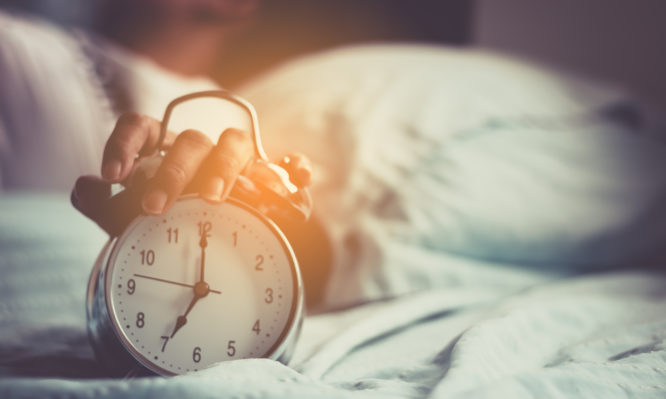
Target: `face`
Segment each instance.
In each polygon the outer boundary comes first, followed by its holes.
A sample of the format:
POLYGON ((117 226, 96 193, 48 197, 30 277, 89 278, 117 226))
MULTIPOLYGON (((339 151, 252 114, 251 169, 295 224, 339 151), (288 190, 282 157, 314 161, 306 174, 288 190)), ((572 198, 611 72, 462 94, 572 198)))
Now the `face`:
POLYGON ((121 1, 115 0, 106 2, 107 7, 120 7, 121 11, 129 12, 143 7, 155 14, 159 15, 165 13, 170 16, 184 20, 199 15, 211 21, 234 21, 250 17, 256 11, 259 6, 260 0, 143 0, 139 1, 133 0, 129 0, 121 1))
POLYGON ((296 307, 298 284, 291 252, 281 237, 268 222, 241 206, 230 202, 214 205, 192 198, 176 202, 170 211, 162 217, 143 216, 133 223, 119 239, 112 255, 106 281, 110 314, 122 341, 145 366, 161 374, 179 374, 201 369, 215 362, 240 358, 269 356, 276 348, 293 322, 296 307))

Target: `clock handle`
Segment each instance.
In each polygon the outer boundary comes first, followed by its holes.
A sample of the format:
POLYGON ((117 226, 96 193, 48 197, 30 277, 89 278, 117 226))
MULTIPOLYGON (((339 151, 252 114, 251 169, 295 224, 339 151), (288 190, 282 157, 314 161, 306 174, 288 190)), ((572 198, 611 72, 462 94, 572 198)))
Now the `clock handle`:
POLYGON ((253 106, 246 100, 226 90, 210 90, 191 93, 177 98, 171 101, 168 105, 166 109, 162 120, 159 138, 156 146, 155 152, 160 152, 166 150, 163 145, 168 130, 168 126, 172 113, 176 106, 187 101, 198 98, 215 97, 229 101, 239 106, 247 112, 251 121, 251 132, 254 148, 254 153, 256 158, 265 161, 269 160, 262 146, 257 114, 253 106))
MULTIPOLYGON (((213 90, 191 93, 174 99, 167 106, 161 125, 159 138, 153 154, 141 160, 131 179, 126 184, 126 189, 111 197, 110 192, 100 200, 99 208, 106 210, 97 218, 92 218, 112 237, 118 236, 135 217, 141 214, 140 198, 147 180, 153 176, 162 160, 165 151, 164 142, 173 110, 179 104, 197 98, 214 97, 229 101, 239 106, 247 112, 251 121, 251 133, 254 149, 254 160, 246 170, 245 176, 240 175, 230 195, 250 204, 275 221, 305 221, 309 218, 312 207, 312 200, 308 189, 296 186, 286 170, 278 165, 270 162, 262 146, 256 112, 249 102, 225 90, 213 90)), ((76 197, 72 191, 72 202, 76 203, 76 197)))
POLYGON ((293 184, 292 178, 283 167, 270 162, 262 146, 257 114, 253 106, 247 101, 226 90, 211 90, 191 93, 172 100, 167 107, 161 124, 160 135, 156 147, 155 156, 166 151, 164 143, 172 113, 176 106, 187 101, 199 98, 214 97, 229 101, 239 106, 247 112, 251 121, 251 136, 253 141, 255 160, 246 170, 245 174, 249 180, 240 175, 231 195, 248 203, 271 217, 293 219, 304 221, 308 219, 311 213, 312 203, 311 197, 307 188, 297 187, 293 184))

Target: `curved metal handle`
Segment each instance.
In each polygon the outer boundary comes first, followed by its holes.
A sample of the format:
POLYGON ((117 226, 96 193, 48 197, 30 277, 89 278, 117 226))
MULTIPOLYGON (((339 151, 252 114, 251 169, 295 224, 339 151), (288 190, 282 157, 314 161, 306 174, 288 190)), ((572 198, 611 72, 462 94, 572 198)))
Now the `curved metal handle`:
POLYGON ((167 107, 161 124, 160 135, 156 147, 156 151, 163 151, 162 147, 167 133, 169 121, 174 108, 181 103, 197 98, 213 97, 227 100, 238 105, 249 113, 251 121, 251 131, 254 147, 256 157, 265 161, 269 160, 262 146, 256 112, 251 104, 244 99, 226 90, 211 90, 209 91, 204 91, 191 93, 177 98, 171 101, 167 107))

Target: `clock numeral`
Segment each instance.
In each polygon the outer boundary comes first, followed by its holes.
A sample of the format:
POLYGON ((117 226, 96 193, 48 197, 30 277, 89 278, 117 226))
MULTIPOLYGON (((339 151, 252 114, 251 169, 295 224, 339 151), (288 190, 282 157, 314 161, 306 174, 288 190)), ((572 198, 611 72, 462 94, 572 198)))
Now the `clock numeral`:
POLYGON ((160 338, 164 340, 163 344, 162 345, 161 352, 164 352, 165 350, 165 348, 169 340, 169 336, 161 336, 160 338))
POLYGON ((202 236, 205 234, 206 234, 212 230, 212 223, 208 221, 204 222, 198 222, 199 231, 199 235, 202 236))
POLYGON ((127 282, 127 292, 129 295, 133 295, 134 291, 135 293, 136 284, 134 279, 129 279, 127 282))
POLYGON ((153 265, 153 264, 155 260, 155 254, 153 250, 142 250, 141 252, 140 250, 141 260, 141 265, 146 264, 149 266, 153 265))
POLYGON ((233 246, 236 247, 237 245, 237 243, 238 235, 236 231, 235 230, 232 234, 233 240, 233 246))
POLYGON ((255 266, 255 270, 259 271, 263 271, 264 270, 262 266, 262 265, 264 261, 264 257, 262 255, 258 255, 257 254, 256 259, 257 262, 255 266))
POLYGON ((228 348, 227 352, 228 356, 232 357, 235 356, 236 353, 235 342, 236 344, 235 340, 231 340, 229 341, 228 342, 228 348))
POLYGON ((139 312, 138 314, 137 312, 136 326, 139 328, 143 328, 145 324, 145 316, 143 312, 139 312))
POLYGON ((258 335, 259 335, 261 331, 260 328, 260 323, 259 319, 257 319, 253 326, 252 331, 253 331, 258 335))
POLYGON ((169 228, 167 229, 168 239, 168 243, 178 243, 178 232, 179 232, 178 228, 172 229, 173 228, 169 228))
POLYGON ((271 303, 273 302, 273 291, 271 288, 267 288, 265 291, 266 296, 265 298, 265 302, 270 304, 271 303))
POLYGON ((193 351, 192 358, 195 363, 199 363, 201 360, 201 348, 199 347, 195 347, 193 351))

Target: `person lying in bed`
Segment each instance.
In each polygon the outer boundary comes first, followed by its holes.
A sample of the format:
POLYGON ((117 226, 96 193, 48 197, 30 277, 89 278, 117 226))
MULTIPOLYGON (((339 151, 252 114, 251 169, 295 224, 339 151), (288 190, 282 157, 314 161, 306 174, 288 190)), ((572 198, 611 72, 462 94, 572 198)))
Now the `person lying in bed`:
MULTIPOLYGON (((108 201, 109 185, 129 181, 136 167, 145 156, 153 152, 160 130, 160 121, 142 113, 129 112, 121 114, 105 146, 101 168, 102 178, 85 176, 78 180, 72 194, 72 202, 81 212, 95 221, 106 231, 114 229, 120 214, 134 208, 139 204, 144 214, 159 215, 165 213, 179 196, 186 190, 198 192, 201 198, 214 203, 222 202, 228 197, 239 174, 251 167, 254 153, 252 140, 247 132, 231 129, 221 132, 216 144, 204 133, 194 130, 170 132, 166 140, 169 151, 163 163, 143 191, 140 198, 126 198, 120 201, 108 201)), ((259 6, 259 1, 209 0, 179 2, 145 0, 141 2, 122 2, 106 5, 120 21, 115 21, 111 30, 114 38, 136 53, 146 56, 168 70, 184 75, 197 75, 209 69, 220 50, 235 33, 243 28, 259 6)), ((282 226, 299 258, 304 280, 308 288, 308 303, 313 304, 321 299, 328 262, 325 236, 315 222, 297 225, 286 222, 282 226)), ((311 168, 307 158, 301 153, 292 153, 283 158, 290 161, 281 163, 287 170, 293 183, 305 190, 310 183, 311 168)))
MULTIPOLYGON (((504 266, 521 267, 535 272, 596 270, 663 259, 663 233, 666 228, 663 130, 651 123, 640 102, 619 91, 501 55, 475 50, 456 50, 438 46, 390 45, 340 49, 291 62, 240 89, 239 93, 257 108, 265 145, 269 154, 305 153, 312 161, 314 210, 321 239, 291 241, 322 244, 312 249, 313 266, 307 298, 320 299, 329 309, 439 287, 520 286, 522 277, 497 272, 504 266)), ((99 84, 79 96, 78 85, 69 83, 73 59, 79 61, 89 54, 76 51, 76 57, 54 57, 53 52, 80 45, 55 46, 52 31, 27 45, 20 29, 0 14, 0 46, 15 40, 14 52, 39 48, 26 58, 46 61, 29 65, 46 75, 30 74, 30 68, 0 63, 11 98, 0 105, 13 107, 0 122, 3 188, 55 188, 69 190, 76 176, 96 173, 103 161, 103 179, 81 179, 76 190, 77 207, 98 221, 110 181, 119 181, 129 174, 133 156, 149 149, 157 121, 169 101, 185 92, 153 93, 144 84, 158 74, 155 67, 135 81, 137 94, 163 100, 145 107, 136 99, 124 108, 121 97, 99 84), (122 118, 102 154, 117 117, 97 112, 106 96, 93 97, 104 89, 117 108, 140 110, 122 118), (54 59, 60 59, 69 73, 54 73, 54 59), (14 109, 33 111, 29 117, 14 109)), ((163 210, 200 171, 205 184, 196 190, 216 201, 247 160, 244 135, 233 131, 218 146, 191 132, 173 141, 178 148, 199 148, 191 160, 176 151, 171 160, 183 158, 183 177, 173 179, 165 168, 137 204, 154 213, 163 210), (234 156, 240 163, 214 171, 199 167, 221 153, 234 156)), ((105 63, 81 67, 83 73, 99 72, 102 80, 105 63)), ((120 67, 132 57, 120 57, 113 67, 120 67)), ((211 30, 193 30, 207 38, 211 30)), ((305 162, 298 173, 310 174, 305 162)), ((185 7, 191 2, 166 2, 185 7)), ((192 57, 186 65, 201 65, 192 57)), ((188 49, 189 39, 177 41, 188 49)), ((156 51, 153 60, 169 51, 156 51)), ((202 87, 190 85, 189 92, 202 87)))
MULTIPOLYGON (((188 92, 215 89, 213 82, 202 77, 228 42, 247 25, 259 6, 259 1, 205 0, 183 2, 144 0, 99 3, 108 26, 103 28, 113 42, 82 32, 71 33, 33 17, 0 9, 0 74, 5 89, 0 97, 0 171, 3 190, 32 189, 67 190, 79 175, 87 175, 77 183, 72 198, 77 208, 109 231, 117 210, 108 209, 109 183, 124 182, 131 173, 137 156, 149 153, 157 138, 160 122, 153 118, 160 116, 169 101, 188 92), (102 160, 102 178, 91 177, 98 169, 102 160)), ((248 165, 252 152, 249 137, 243 132, 231 130, 223 133, 217 141, 197 131, 171 133, 167 139, 171 148, 169 155, 143 197, 134 199, 145 213, 162 214, 194 178, 199 174, 197 191, 208 201, 221 202, 228 196, 237 175, 248 165)), ((310 173, 307 158, 298 154, 291 154, 289 166, 295 183, 303 187, 309 185, 310 173)), ((311 273, 303 273, 310 289, 310 301, 320 298, 318 284, 311 273)), ((313 246, 293 244, 305 264, 313 246)), ((118 208, 135 208, 134 204, 121 204, 118 208)), ((327 253, 320 244, 316 253, 327 253)), ((320 261, 319 271, 326 270, 320 261)))
MULTIPOLYGON (((104 230, 112 234, 121 232, 128 215, 133 216, 138 205, 144 214, 161 215, 168 211, 179 196, 186 192, 197 192, 200 197, 211 203, 221 203, 229 196, 238 176, 244 172, 252 173, 254 152, 254 144, 249 133, 235 129, 226 129, 220 136, 215 145, 206 134, 196 130, 187 130, 179 134, 169 132, 165 141, 169 151, 155 173, 134 195, 111 197, 111 184, 130 181, 143 160, 154 151, 160 131, 160 122, 148 116, 135 113, 126 113, 120 117, 105 147, 100 176, 83 176, 78 179, 72 192, 72 203, 77 209, 100 225, 104 230)), ((308 291, 307 302, 311 307, 321 300, 330 261, 330 250, 326 245, 326 236, 316 221, 283 220, 278 222, 287 236, 298 257, 304 281, 308 291)), ((295 153, 287 156, 281 164, 289 174, 291 182, 302 190, 307 190, 311 180, 311 164, 304 154, 295 153)))

